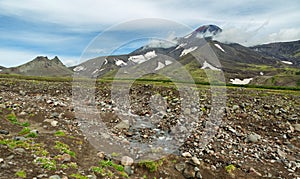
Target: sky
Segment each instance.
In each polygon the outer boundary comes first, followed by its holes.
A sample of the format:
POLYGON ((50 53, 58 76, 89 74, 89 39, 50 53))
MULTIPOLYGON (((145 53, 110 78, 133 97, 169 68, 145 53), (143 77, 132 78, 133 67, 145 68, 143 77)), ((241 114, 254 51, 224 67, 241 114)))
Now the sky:
POLYGON ((154 38, 169 40, 178 35, 187 34, 201 25, 210 24, 218 25, 224 30, 216 40, 227 43, 234 42, 247 46, 280 41, 291 41, 300 39, 300 1, 296 0, 246 0, 240 1, 232 0, 146 0, 44 0, 0 0, 0 66, 10 67, 17 66, 32 60, 37 56, 48 56, 50 59, 57 55, 67 67, 83 62, 82 55, 91 50, 98 56, 107 55, 113 53, 128 53, 149 40, 154 38))

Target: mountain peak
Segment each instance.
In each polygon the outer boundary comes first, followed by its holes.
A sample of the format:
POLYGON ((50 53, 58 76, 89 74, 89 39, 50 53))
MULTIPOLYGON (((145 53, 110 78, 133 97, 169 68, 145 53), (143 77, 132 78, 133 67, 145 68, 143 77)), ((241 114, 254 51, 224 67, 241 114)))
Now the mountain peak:
POLYGON ((204 25, 202 26, 201 26, 194 31, 196 33, 198 33, 211 36, 216 35, 217 35, 217 34, 222 32, 222 29, 219 27, 215 25, 204 25))

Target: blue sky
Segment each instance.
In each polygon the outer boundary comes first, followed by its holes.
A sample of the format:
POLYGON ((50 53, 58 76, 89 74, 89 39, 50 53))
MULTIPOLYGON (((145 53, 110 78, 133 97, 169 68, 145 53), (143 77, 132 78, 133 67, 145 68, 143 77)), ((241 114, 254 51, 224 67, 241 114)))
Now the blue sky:
POLYGON ((162 0, 158 1, 150 0, 69 0, 0 0, 0 65, 8 67, 15 66, 25 63, 40 55, 52 58, 56 55, 68 66, 80 63, 80 58, 95 37, 100 36, 103 41, 98 42, 97 56, 106 55, 112 51, 105 50, 105 46, 114 47, 117 41, 132 40, 135 44, 127 43, 118 53, 129 52, 146 42, 147 39, 135 40, 144 37, 153 37, 153 33, 161 32, 156 38, 169 39, 175 36, 188 33, 199 26, 205 24, 216 24, 223 29, 222 35, 217 40, 224 42, 237 42, 247 46, 278 41, 300 40, 300 2, 296 0, 286 1, 267 0, 263 1, 250 0, 246 1, 226 0, 228 1, 206 0, 162 0), (166 23, 154 23, 151 27, 150 23, 127 23, 142 18, 167 19, 166 23), (180 25, 169 28, 177 23, 180 25))

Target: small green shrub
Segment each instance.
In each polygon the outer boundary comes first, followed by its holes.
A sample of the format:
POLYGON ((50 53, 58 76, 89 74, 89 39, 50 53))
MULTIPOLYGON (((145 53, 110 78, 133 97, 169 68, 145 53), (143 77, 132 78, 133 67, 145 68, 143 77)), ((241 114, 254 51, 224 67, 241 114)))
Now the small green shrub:
POLYGON ((139 162, 140 167, 141 166, 145 166, 148 170, 149 169, 150 172, 154 172, 157 171, 158 167, 159 167, 163 164, 164 160, 165 159, 161 159, 156 161, 148 160, 144 160, 139 162))
POLYGON ((65 132, 60 130, 57 131, 53 134, 56 136, 61 136, 59 137, 65 136, 65 132))
POLYGON ((225 169, 227 173, 231 173, 237 168, 232 164, 231 164, 227 166, 226 165, 225 169))
POLYGON ((23 170, 19 170, 21 171, 17 171, 15 175, 18 177, 22 178, 26 178, 26 172, 23 170))

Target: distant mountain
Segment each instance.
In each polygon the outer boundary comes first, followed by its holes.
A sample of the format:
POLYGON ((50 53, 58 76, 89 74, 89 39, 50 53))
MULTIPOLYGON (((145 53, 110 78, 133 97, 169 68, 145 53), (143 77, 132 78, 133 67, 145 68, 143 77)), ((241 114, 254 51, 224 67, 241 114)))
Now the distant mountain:
POLYGON ((198 28, 189 34, 183 37, 178 37, 174 39, 177 43, 172 46, 165 48, 162 46, 169 46, 162 43, 159 48, 151 45, 146 45, 139 48, 128 54, 118 56, 100 57, 89 60, 73 68, 73 71, 78 74, 98 78, 114 77, 116 73, 123 78, 127 78, 141 74, 150 74, 146 78, 162 78, 155 75, 158 73, 168 76, 167 74, 177 74, 180 78, 184 70, 174 62, 179 62, 191 75, 195 81, 204 82, 208 82, 207 75, 205 70, 211 71, 217 75, 220 71, 224 72, 227 83, 240 84, 254 84, 288 86, 295 86, 300 84, 300 76, 296 74, 299 62, 299 41, 287 43, 276 43, 269 45, 256 46, 249 48, 236 43, 226 44, 213 40, 214 36, 222 32, 222 29, 215 25, 206 25, 198 28))
POLYGON ((8 68, 3 70, 2 73, 17 74, 29 76, 70 76, 73 72, 69 69, 56 57, 50 60, 48 57, 39 56, 27 63, 19 66, 18 67, 8 68))
POLYGON ((251 84, 285 86, 300 86, 300 41, 276 43, 267 44, 251 47, 246 47, 236 43, 227 44, 213 40, 215 35, 222 33, 222 29, 215 25, 205 25, 196 29, 188 35, 181 37, 177 37, 173 39, 174 43, 170 45, 163 41, 157 47, 150 44, 141 47, 128 54, 98 57, 86 61, 78 65, 68 68, 56 57, 50 60, 46 57, 38 57, 30 62, 20 66, 12 68, 0 68, 0 73, 18 74, 36 76, 69 76, 73 74, 81 76, 96 78, 114 78, 117 73, 117 78, 126 78, 139 77, 157 79, 168 79, 171 75, 181 78, 188 72, 195 82, 220 82, 223 73, 225 77, 226 83, 239 84, 251 84), (207 74, 212 74, 214 79, 207 79, 207 74))
POLYGON ((289 64, 288 62, 292 62, 290 64, 294 64, 296 66, 300 67, 300 40, 296 41, 290 42, 282 42, 274 43, 259 45, 253 47, 249 47, 252 49, 256 51, 264 54, 270 56, 280 59, 286 63, 287 64, 289 64))

